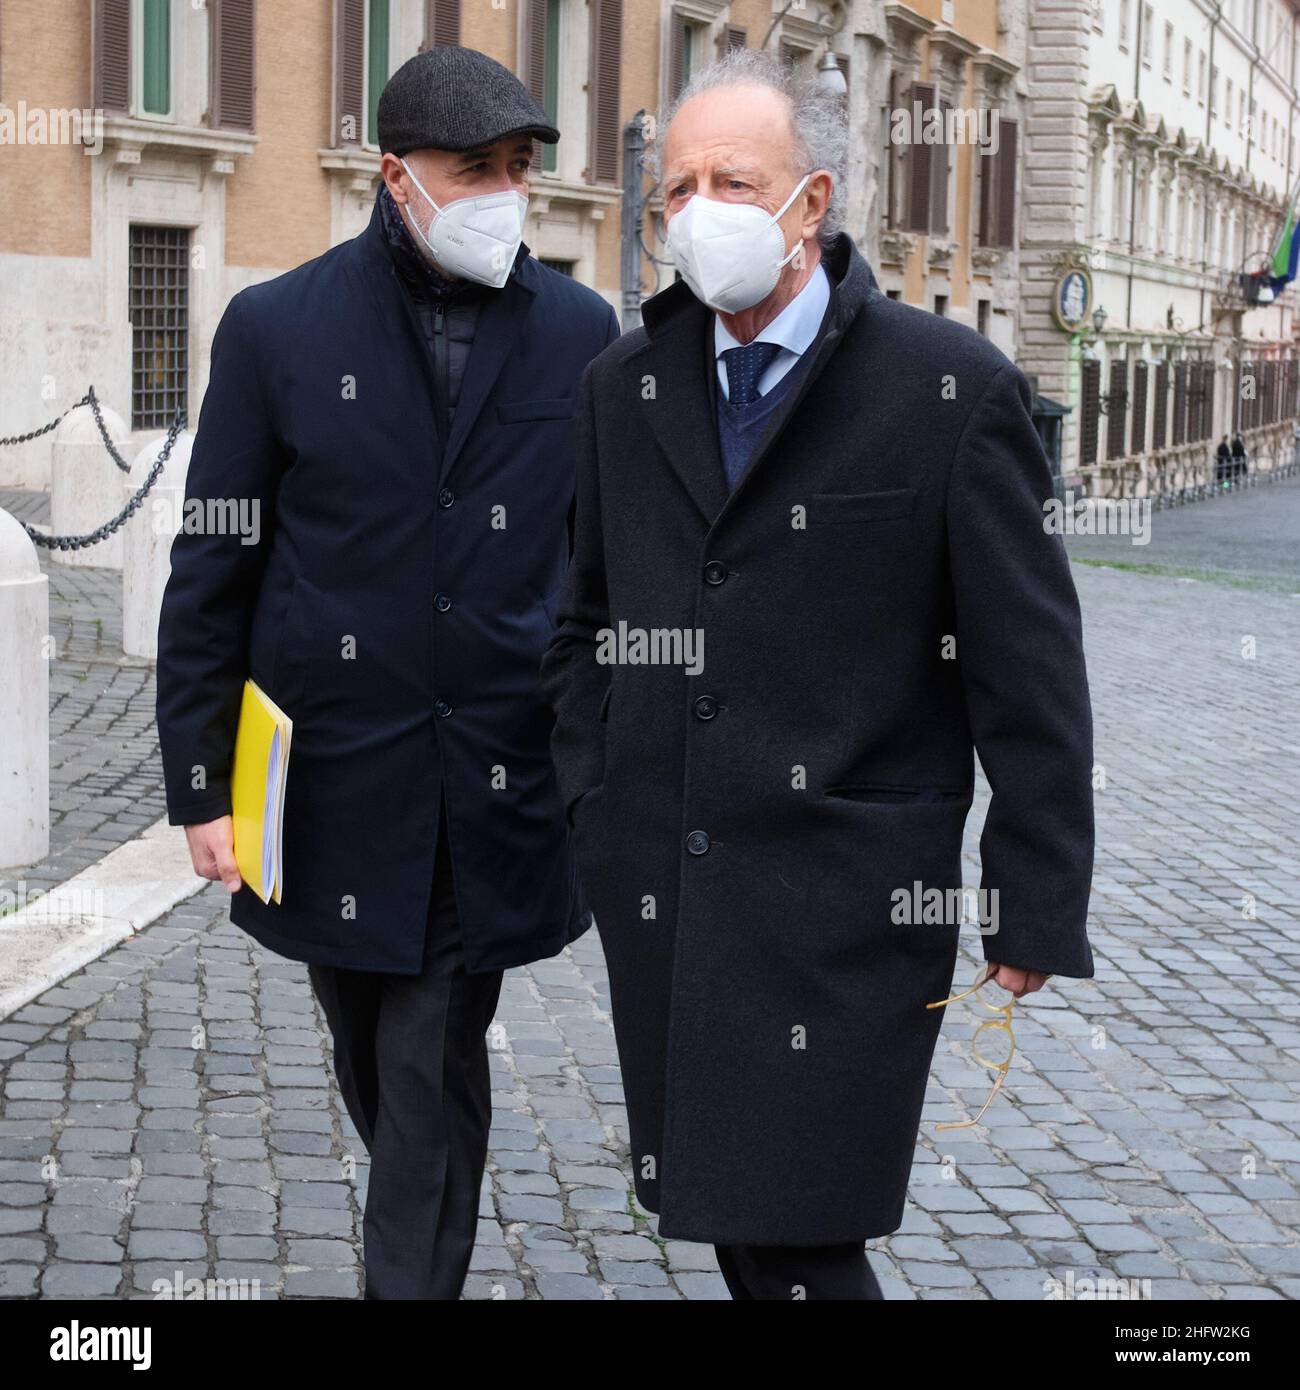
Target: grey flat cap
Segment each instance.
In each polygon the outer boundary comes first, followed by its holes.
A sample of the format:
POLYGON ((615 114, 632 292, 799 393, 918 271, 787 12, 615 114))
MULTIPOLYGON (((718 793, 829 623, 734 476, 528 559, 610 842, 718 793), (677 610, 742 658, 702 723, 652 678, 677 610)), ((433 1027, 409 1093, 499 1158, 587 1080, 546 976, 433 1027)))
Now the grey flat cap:
POLYGON ((430 148, 457 151, 485 146, 516 132, 553 144, 559 140, 559 131, 519 79, 509 69, 481 52, 464 47, 440 45, 415 55, 394 72, 381 93, 377 114, 378 138, 381 151, 402 155, 413 149, 430 148))

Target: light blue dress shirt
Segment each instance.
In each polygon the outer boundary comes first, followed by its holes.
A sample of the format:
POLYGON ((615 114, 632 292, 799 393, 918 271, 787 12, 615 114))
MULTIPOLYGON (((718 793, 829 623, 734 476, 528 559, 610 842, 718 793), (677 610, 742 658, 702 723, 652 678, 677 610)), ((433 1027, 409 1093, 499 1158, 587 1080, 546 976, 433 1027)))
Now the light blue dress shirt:
MULTIPOLYGON (((823 263, 819 262, 807 283, 775 319, 758 334, 755 340, 779 344, 782 348, 758 380, 759 396, 764 395, 786 375, 815 339, 830 299, 830 282, 823 263)), ((716 369, 723 399, 729 399, 729 388, 725 364, 720 356, 724 351, 743 345, 725 328, 720 315, 714 314, 714 337, 716 369)))

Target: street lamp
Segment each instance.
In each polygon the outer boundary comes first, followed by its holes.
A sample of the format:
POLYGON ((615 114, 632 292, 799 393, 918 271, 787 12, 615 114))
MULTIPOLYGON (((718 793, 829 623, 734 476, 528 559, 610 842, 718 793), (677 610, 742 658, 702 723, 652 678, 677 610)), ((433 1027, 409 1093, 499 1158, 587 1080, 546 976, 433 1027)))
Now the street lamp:
POLYGON ((817 80, 818 86, 835 96, 842 97, 847 95, 847 84, 842 70, 834 54, 828 48, 818 63, 817 80))
POLYGON ((1098 305, 1092 315, 1092 320, 1095 331, 1100 336, 1103 332, 1108 318, 1108 314, 1103 305, 1098 305))

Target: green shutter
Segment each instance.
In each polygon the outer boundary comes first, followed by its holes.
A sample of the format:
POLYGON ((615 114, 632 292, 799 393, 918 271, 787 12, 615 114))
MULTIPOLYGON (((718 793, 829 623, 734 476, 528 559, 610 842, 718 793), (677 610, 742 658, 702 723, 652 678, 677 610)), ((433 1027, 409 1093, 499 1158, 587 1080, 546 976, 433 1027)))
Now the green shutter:
POLYGON ((380 96, 389 76, 389 55, 390 31, 389 0, 370 0, 367 42, 367 102, 366 143, 378 145, 377 122, 377 110, 380 96))
POLYGON ((167 115, 170 111, 170 0, 142 0, 142 99, 143 111, 150 114, 167 115))

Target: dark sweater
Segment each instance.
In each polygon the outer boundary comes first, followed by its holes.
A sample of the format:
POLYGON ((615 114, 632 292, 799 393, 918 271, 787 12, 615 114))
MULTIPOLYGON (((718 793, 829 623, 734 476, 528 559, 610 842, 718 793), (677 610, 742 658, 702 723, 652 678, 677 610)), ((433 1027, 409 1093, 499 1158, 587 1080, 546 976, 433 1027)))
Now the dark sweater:
POLYGON ((775 424, 786 400, 801 376, 810 355, 806 352, 768 392, 746 406, 733 406, 714 381, 715 397, 721 455, 729 492, 733 492, 770 425, 775 424))
POLYGON ((381 184, 378 197, 385 238, 397 271, 411 301, 434 363, 436 387, 449 423, 461 394, 461 388, 472 345, 479 311, 484 295, 495 291, 471 281, 448 279, 438 273, 418 248, 386 186, 381 184))

